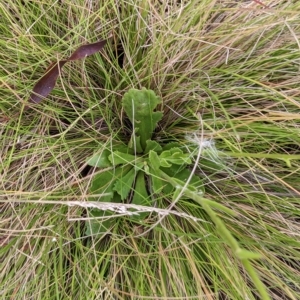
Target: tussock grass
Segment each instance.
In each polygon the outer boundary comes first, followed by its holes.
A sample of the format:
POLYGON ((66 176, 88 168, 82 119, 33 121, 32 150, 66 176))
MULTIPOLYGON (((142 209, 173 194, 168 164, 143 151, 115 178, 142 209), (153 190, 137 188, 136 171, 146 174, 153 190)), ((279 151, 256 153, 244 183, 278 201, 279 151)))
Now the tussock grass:
MULTIPOLYGON (((85 162, 101 142, 125 138, 129 134, 120 103, 123 94, 131 87, 153 89, 163 100, 164 118, 156 135, 161 141, 177 140, 185 146, 192 142, 187 135, 201 144, 201 135, 215 145, 205 150, 205 158, 201 158, 196 170, 202 176, 206 197, 236 211, 236 217, 215 211, 242 247, 262 255, 262 259, 251 262, 272 299, 299 299, 299 198, 300 152, 299 113, 300 109, 299 92, 299 1, 263 1, 267 8, 253 1, 142 1, 23 1, 0 1, 1 19, 0 59, 1 97, 0 138, 1 276, 1 298, 7 299, 261 299, 249 275, 212 221, 197 204, 182 198, 174 208, 204 221, 198 222, 171 214, 161 219, 157 226, 151 226, 160 219, 154 214, 151 221, 134 227, 124 217, 116 216, 112 233, 101 240, 84 236, 85 208, 60 205, 61 201, 87 201, 89 183, 96 170, 87 170, 85 162), (24 107, 34 84, 51 62, 68 56, 81 44, 96 41, 103 38, 110 40, 103 52, 85 60, 66 65, 51 96, 24 112, 24 107)), ((172 202, 172 198, 162 197, 157 199, 159 208, 165 208, 172 202)))

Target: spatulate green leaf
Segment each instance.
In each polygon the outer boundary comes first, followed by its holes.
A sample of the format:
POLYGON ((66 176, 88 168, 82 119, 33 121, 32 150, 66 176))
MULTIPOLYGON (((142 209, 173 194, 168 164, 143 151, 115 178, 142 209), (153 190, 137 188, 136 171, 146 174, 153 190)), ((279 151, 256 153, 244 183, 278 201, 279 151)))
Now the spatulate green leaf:
POLYGON ((180 165, 184 164, 188 165, 191 164, 191 158, 190 158, 188 153, 183 153, 183 151, 181 149, 177 148, 171 148, 170 150, 166 150, 164 151, 159 155, 160 163, 163 167, 171 166, 171 164, 175 164, 180 165))
POLYGON ((127 172, 122 173, 116 181, 115 186, 114 184, 113 190, 117 192, 121 197, 122 200, 126 199, 128 196, 132 188, 133 183, 135 178, 136 172, 135 168, 132 168, 127 172))
MULTIPOLYGON (((194 174, 191 177, 191 172, 188 168, 176 165, 172 165, 172 167, 168 168, 161 168, 161 170, 169 176, 177 180, 180 185, 183 186, 187 181, 190 177, 189 186, 188 184, 189 189, 195 192, 204 192, 203 184, 201 178, 194 174)), ((168 192, 168 193, 173 189, 169 183, 164 189, 164 191, 168 192)))
POLYGON ((160 160, 158 155, 155 151, 151 150, 150 149, 149 156, 149 163, 151 167, 151 169, 152 167, 154 171, 155 170, 159 169, 160 165, 160 160))
POLYGON ((131 154, 125 153, 119 151, 115 151, 109 155, 108 158, 111 163, 115 166, 118 165, 122 165, 129 164, 133 165, 133 164, 136 159, 136 157, 135 156, 131 154))
POLYGON ((113 198, 113 186, 115 179, 112 170, 109 170, 102 172, 94 176, 90 189, 90 193, 93 194, 97 194, 101 195, 97 198, 93 197, 91 197, 91 201, 95 201, 108 202, 113 198))
MULTIPOLYGON (((146 206, 151 206, 151 199, 146 188, 145 173, 141 171, 139 171, 136 178, 135 184, 134 195, 132 200, 132 204, 146 206)), ((131 216, 131 219, 138 221, 143 220, 150 214, 147 212, 142 212, 138 214, 140 215, 135 215, 131 216)))
POLYGON ((170 142, 166 144, 162 147, 163 151, 172 149, 173 148, 177 148, 181 149, 182 147, 182 145, 180 143, 176 142, 170 142))
POLYGON ((108 158, 111 152, 108 150, 103 150, 101 153, 97 154, 95 154, 87 160, 87 164, 94 167, 105 168, 112 166, 112 164, 109 160, 108 158))
POLYGON ((90 189, 90 192, 92 195, 99 194, 99 198, 91 197, 91 201, 110 202, 114 197, 114 185, 116 181, 120 176, 124 176, 131 168, 130 166, 126 166, 121 168, 111 169, 104 171, 94 176, 90 189))
POLYGON ((147 140, 146 143, 146 147, 144 151, 145 154, 149 153, 150 150, 157 152, 155 153, 160 153, 162 151, 162 147, 160 146, 158 142, 151 140, 147 140))
POLYGON ((160 121, 162 117, 162 112, 154 112, 154 110, 161 101, 155 94, 152 90, 148 90, 144 88, 142 90, 132 89, 125 94, 123 98, 123 107, 128 117, 132 123, 137 136, 140 136, 140 140, 142 148, 145 149, 147 140, 151 139, 154 130, 157 125, 158 121, 160 121))
POLYGON ((156 194, 160 193, 162 190, 165 184, 165 182, 162 178, 158 177, 154 169, 150 168, 151 175, 150 177, 152 193, 153 191, 156 194))
POLYGON ((142 153, 143 151, 143 149, 141 145, 141 141, 140 136, 136 136, 135 133, 133 133, 129 142, 128 147, 130 149, 134 152, 132 153, 142 153))

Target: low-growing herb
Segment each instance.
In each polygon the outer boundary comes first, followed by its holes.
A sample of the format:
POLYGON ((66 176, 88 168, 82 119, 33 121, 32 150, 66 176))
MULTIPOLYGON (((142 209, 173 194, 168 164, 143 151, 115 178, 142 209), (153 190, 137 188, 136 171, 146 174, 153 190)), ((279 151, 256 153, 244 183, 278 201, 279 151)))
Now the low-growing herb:
MULTIPOLYGON (((92 194, 99 194, 98 201, 124 202, 139 205, 154 207, 157 195, 163 192, 165 195, 169 195, 175 190, 177 186, 184 186, 189 178, 191 173, 188 167, 192 162, 190 154, 183 151, 179 144, 173 143, 161 145, 153 138, 154 131, 163 115, 162 111, 154 111, 161 102, 152 90, 143 89, 141 90, 131 89, 123 96, 122 105, 125 112, 132 125, 132 133, 128 144, 117 144, 112 147, 108 147, 101 145, 100 153, 88 158, 87 163, 91 166, 102 168, 104 170, 96 175, 93 179, 90 190, 92 194), (159 171, 176 181, 176 186, 162 177, 159 171)), ((108 217, 105 221, 100 222, 96 219, 88 222, 86 232, 88 234, 102 234, 107 232, 107 226, 113 224, 108 212, 103 212, 100 217, 108 217)), ((203 188, 201 180, 197 175, 192 175, 189 186, 197 192, 203 193, 203 188)), ((138 222, 144 221, 149 215, 149 213, 139 213, 141 214, 131 216, 132 220, 138 222)), ((92 210, 90 212, 91 216, 99 217, 99 212, 92 210)))

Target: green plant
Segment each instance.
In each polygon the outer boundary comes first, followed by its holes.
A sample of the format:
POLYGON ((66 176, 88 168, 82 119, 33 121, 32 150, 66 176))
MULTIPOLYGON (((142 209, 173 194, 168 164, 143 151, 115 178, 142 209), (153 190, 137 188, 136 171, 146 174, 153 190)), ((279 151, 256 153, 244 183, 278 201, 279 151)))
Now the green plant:
MULTIPOLYGON (((298 57, 300 24, 298 14, 300 1, 263 1, 270 9, 265 9, 255 1, 112 1, 7 1, 1 5, 1 93, 2 97, 0 122, 1 170, 1 294, 3 299, 19 298, 52 299, 211 299, 263 299, 242 263, 235 255, 235 250, 201 205, 204 197, 214 201, 209 206, 243 248, 261 254, 262 259, 250 262, 268 290, 270 299, 300 299, 299 280, 299 195, 300 156, 299 113, 299 72, 298 57), (162 144, 167 139, 177 141, 188 152, 193 146, 185 135, 192 137, 200 160, 191 155, 193 166, 191 173, 199 173, 206 193, 196 201, 183 194, 188 192, 185 187, 175 189, 173 194, 152 195, 155 207, 147 206, 151 215, 140 220, 142 225, 138 226, 133 223, 134 216, 110 216, 115 222, 108 236, 98 239, 84 237, 82 231, 82 211, 94 207, 109 207, 133 209, 133 204, 93 202, 87 190, 94 175, 86 176, 85 162, 96 150, 109 150, 120 141, 129 141, 130 125, 121 109, 120 92, 141 86, 154 87, 163 97, 163 117, 152 138, 162 144), (56 88, 47 100, 24 103, 29 91, 50 63, 66 60, 79 45, 99 40, 99 34, 108 41, 102 54, 67 63, 60 70, 56 88), (200 129, 203 137, 215 141, 215 146, 200 150, 203 139, 197 140, 200 129), (233 216, 211 206, 221 202, 237 214, 233 216), (30 109, 20 113, 20 104, 28 104, 30 109), (161 216, 158 210, 168 213, 171 204, 173 213, 161 216), (183 211, 197 220, 178 215, 183 211), (201 116, 201 125, 194 117, 198 112, 201 116), (115 128, 121 121, 125 129, 115 128), (104 149, 98 149, 100 139, 104 149)), ((104 172, 107 168, 93 168, 89 174, 104 172)), ((132 189, 127 199, 121 202, 132 202, 132 189)))
MULTIPOLYGON (((90 166, 102 168, 102 172, 94 176, 90 190, 92 194, 100 194, 97 201, 120 203, 123 201, 138 205, 154 207, 155 201, 155 195, 162 193, 167 196, 175 192, 176 186, 184 186, 189 179, 189 189, 191 189, 196 193, 203 192, 203 187, 200 178, 189 171, 188 167, 192 162, 190 154, 183 151, 179 143, 173 142, 162 145, 152 139, 153 134, 158 122, 160 121, 163 115, 161 111, 154 111, 157 106, 161 101, 153 91, 144 89, 141 90, 131 89, 124 95, 122 103, 124 110, 132 124, 132 133, 128 144, 113 143, 110 149, 103 144, 101 144, 100 154, 96 154, 87 160, 90 166), (172 182, 166 178, 172 178, 172 182)), ((86 235, 94 234, 105 233, 112 224, 112 218, 109 218, 104 221, 92 220, 87 224, 86 235)), ((141 213, 132 215, 131 220, 137 222, 144 221, 150 213, 141 213)), ((92 217, 108 217, 112 214, 107 211, 102 212, 94 209, 90 212, 92 217)))
MULTIPOLYGON (((230 245, 236 256, 240 259, 263 299, 269 299, 267 292, 251 264, 249 259, 259 259, 260 255, 241 248, 236 240, 212 208, 216 208, 234 216, 234 212, 220 204, 203 197, 203 189, 200 178, 196 174, 191 174, 188 167, 192 162, 189 154, 184 152, 178 143, 173 142, 163 145, 152 139, 153 132, 162 117, 162 111, 153 111, 161 102, 153 91, 144 89, 140 90, 131 89, 123 97, 122 106, 132 124, 132 133, 128 144, 112 144, 110 149, 102 144, 100 154, 93 155, 87 162, 90 166, 102 168, 102 172, 94 176, 90 189, 91 194, 97 195, 97 201, 120 203, 124 201, 130 201, 134 204, 146 206, 153 206, 155 201, 155 194, 164 193, 175 202, 181 197, 187 197, 199 203, 217 227, 224 240, 230 245)), ((92 209, 90 213, 92 219, 86 223, 86 234, 101 237, 108 232, 113 223, 111 212, 92 209), (104 218, 103 222, 98 222, 97 218, 104 218)), ((148 214, 142 213, 133 216, 131 221, 140 221, 146 218, 148 214)))

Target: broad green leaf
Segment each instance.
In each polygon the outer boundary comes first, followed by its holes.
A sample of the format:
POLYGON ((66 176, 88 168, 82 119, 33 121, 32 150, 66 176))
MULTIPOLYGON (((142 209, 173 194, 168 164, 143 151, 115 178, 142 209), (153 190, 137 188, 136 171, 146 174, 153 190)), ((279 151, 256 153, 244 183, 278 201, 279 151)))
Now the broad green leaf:
POLYGON ((168 176, 173 177, 178 173, 187 168, 187 166, 185 165, 173 165, 169 168, 166 168, 162 167, 161 170, 168 175, 168 176))
POLYGON ((191 160, 188 153, 183 153, 183 151, 181 149, 177 148, 171 148, 170 150, 166 150, 164 151, 159 155, 160 163, 163 167, 170 167, 172 163, 173 164, 181 165, 184 164, 191 164, 191 160))
POLYGON ((143 170, 145 165, 145 161, 141 160, 137 160, 135 166, 134 164, 134 169, 135 167, 136 172, 143 170))
POLYGON ((144 151, 145 154, 149 153, 150 151, 151 150, 157 153, 160 153, 162 151, 162 147, 155 141, 151 140, 147 140, 146 143, 146 147, 144 151))
POLYGON ((94 176, 90 189, 90 193, 93 194, 105 194, 98 197, 100 198, 96 199, 95 197, 91 197, 91 201, 94 201, 109 202, 113 199, 114 195, 114 189, 113 189, 115 182, 124 172, 128 172, 129 171, 131 167, 129 166, 125 166, 127 167, 112 169, 114 170, 107 170, 98 174, 94 176))
POLYGON ((135 168, 132 167, 129 171, 125 172, 120 176, 119 177, 116 182, 113 189, 115 191, 120 195, 122 200, 126 199, 128 196, 132 188, 133 183, 135 178, 136 172, 135 168))
POLYGON ((166 182, 163 188, 163 191, 164 195, 169 195, 174 189, 174 188, 170 183, 166 182))
POLYGON ((99 196, 98 200, 93 197, 91 197, 91 201, 95 201, 108 202, 113 198, 113 186, 115 179, 114 175, 113 170, 108 170, 94 176, 90 189, 90 193, 93 194, 106 194, 107 192, 107 195, 99 196))
POLYGON ((112 163, 109 161, 108 156, 109 156, 111 152, 108 150, 103 150, 101 153, 97 154, 94 155, 87 160, 87 164, 94 167, 105 168, 112 166, 112 163))
POLYGON ((135 156, 131 154, 125 153, 118 151, 113 151, 108 157, 109 161, 114 165, 125 164, 129 164, 133 165, 135 160, 136 160, 136 156, 135 156))
POLYGON ((134 151, 127 146, 128 145, 122 144, 115 144, 117 145, 112 145, 112 151, 117 151, 128 154, 134 154, 134 151))
MULTIPOLYGON (((183 168, 182 166, 178 166, 174 165, 170 168, 162 168, 161 170, 167 174, 169 176, 177 180, 178 182, 181 186, 185 185, 191 174, 191 172, 188 167, 183 168)), ((191 190, 197 192, 201 191, 204 192, 203 184, 201 178, 194 174, 193 174, 190 180, 188 187, 191 190)), ((164 189, 165 192, 170 192, 171 189, 173 189, 169 183, 164 189)))
POLYGON ((151 177, 150 175, 151 185, 152 191, 157 194, 161 192, 164 186, 165 182, 162 178, 158 177, 155 173, 155 170, 151 168, 151 177))
MULTIPOLYGON (((145 174, 143 171, 139 171, 136 178, 135 184, 134 195, 132 200, 132 204, 139 205, 147 206, 151 206, 151 200, 146 187, 145 174)), ((143 213, 139 213, 139 215, 135 215, 131 216, 132 219, 137 221, 144 220, 149 214, 149 212, 141 212, 143 213)))
POLYGON ((149 205, 150 203, 149 196, 147 191, 145 178, 145 174, 143 171, 139 171, 136 177, 135 185, 134 194, 133 198, 132 203, 138 205, 149 205))
MULTIPOLYGON (((98 153, 94 155, 87 159, 87 164, 94 167, 104 168, 111 167, 112 165, 111 161, 109 159, 110 153, 111 155, 111 150, 109 149, 110 145, 108 144, 102 144, 101 142, 101 147, 99 148, 98 153)), ((124 144, 120 143, 116 143, 112 145, 111 146, 112 150, 115 151, 120 151, 118 152, 133 154, 134 152, 133 150, 128 148, 129 147, 124 144)))
POLYGON ((172 166, 172 164, 167 161, 167 160, 163 158, 164 159, 159 159, 159 164, 160 162, 161 167, 163 167, 167 168, 172 166))
MULTIPOLYGON (((186 166, 171 165, 173 166, 166 168, 162 167, 161 170, 162 171, 168 175, 168 176, 172 177, 176 176, 176 174, 183 170, 186 166)), ((174 189, 173 185, 167 182, 166 181, 163 190, 163 192, 166 194, 170 194, 174 189)))
POLYGON ((144 164, 143 168, 146 175, 151 175, 150 172, 149 166, 149 162, 148 161, 144 161, 144 164))
MULTIPOLYGON (((203 184, 201 179, 197 176, 196 175, 192 175, 191 179, 189 182, 188 188, 191 190, 198 192, 201 190, 203 193, 203 184)), ((181 181, 182 181, 185 185, 187 181, 191 174, 191 173, 189 169, 185 169, 175 175, 173 177, 181 181)))
POLYGON ((162 116, 162 112, 154 112, 155 107, 162 102, 155 94, 152 90, 148 90, 144 88, 142 90, 132 89, 130 90, 124 95, 122 104, 125 111, 132 124, 137 136, 140 136, 140 140, 142 148, 145 149, 147 140, 151 139, 154 130, 157 125, 157 122, 161 120, 162 116))
POLYGON ((158 154, 152 150, 150 150, 149 155, 149 164, 153 170, 155 170, 159 169, 160 165, 160 160, 158 154))
POLYGON ((133 133, 129 142, 128 147, 129 148, 134 152, 132 153, 142 153, 143 151, 141 144, 140 137, 141 136, 135 136, 135 134, 133 133))
POLYGON ((182 147, 182 145, 180 143, 176 142, 171 142, 169 143, 168 143, 162 147, 162 149, 163 151, 172 149, 173 148, 177 148, 181 149, 182 147))

